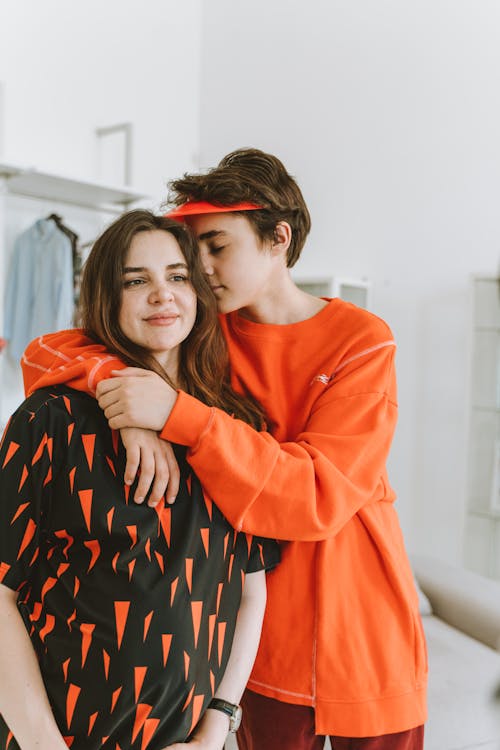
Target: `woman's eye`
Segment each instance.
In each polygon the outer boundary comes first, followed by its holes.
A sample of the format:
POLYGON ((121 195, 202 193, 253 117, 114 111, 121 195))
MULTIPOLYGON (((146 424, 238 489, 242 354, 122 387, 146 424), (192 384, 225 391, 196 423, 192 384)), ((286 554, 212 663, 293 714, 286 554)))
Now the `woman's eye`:
POLYGON ((134 278, 136 279, 128 279, 124 280, 123 285, 126 288, 128 288, 140 285, 144 283, 144 280, 139 278, 134 278))
POLYGON ((213 255, 215 255, 219 253, 223 250, 225 246, 218 246, 216 247, 211 247, 210 249, 210 253, 213 255))
POLYGON ((182 274, 177 274, 172 277, 171 278, 172 281, 177 282, 186 282, 189 280, 188 277, 182 274))

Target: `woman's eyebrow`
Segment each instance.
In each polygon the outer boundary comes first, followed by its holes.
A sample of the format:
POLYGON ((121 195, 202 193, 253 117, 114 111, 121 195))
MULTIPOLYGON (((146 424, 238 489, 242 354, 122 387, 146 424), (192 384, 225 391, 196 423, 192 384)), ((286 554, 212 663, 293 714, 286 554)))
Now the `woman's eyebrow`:
MULTIPOLYGON (((144 272, 148 271, 148 267, 123 267, 123 273, 133 273, 144 272)), ((173 269, 180 269, 178 268, 186 269, 188 268, 187 264, 182 262, 178 262, 176 263, 169 264, 165 267, 170 270, 173 269)))

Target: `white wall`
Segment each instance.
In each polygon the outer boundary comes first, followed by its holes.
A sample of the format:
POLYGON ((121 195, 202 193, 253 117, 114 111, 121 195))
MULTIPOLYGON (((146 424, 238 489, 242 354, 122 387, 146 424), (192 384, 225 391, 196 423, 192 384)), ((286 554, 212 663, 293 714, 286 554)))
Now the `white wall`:
MULTIPOLYGON (((0 161, 13 162, 80 179, 95 180, 99 175, 95 129, 128 121, 133 125, 132 185, 150 196, 144 203, 155 209, 166 198, 166 181, 185 170, 198 167, 201 33, 201 0, 185 0, 181 4, 168 0, 88 0, 84 3, 64 3, 57 0, 4 0, 0 5, 0 161)), ((0 210, 0 273, 7 273, 14 241, 17 235, 38 218, 57 210, 84 242, 92 240, 113 217, 68 206, 8 196, 4 228, 0 210)), ((7 349, 1 356, 0 427, 23 398, 20 368, 10 357, 7 349)), ((0 304, 0 336, 2 315, 0 304)))
POLYGON ((95 129, 125 121, 133 122, 134 150, 132 176, 134 185, 147 191, 157 201, 164 198, 166 180, 198 165, 200 80, 201 0, 185 0, 181 3, 170 0, 90 0, 66 3, 55 0, 4 0, 0 5, 0 80, 4 85, 4 145, 0 144, 0 158, 80 178, 94 179, 97 175, 95 129))
POLYGON ((308 274, 332 274, 369 277, 374 283, 373 309, 390 323, 399 343, 400 420, 391 460, 391 475, 399 496, 398 506, 409 547, 452 560, 461 559, 465 493, 468 380, 468 288, 470 272, 497 272, 500 242, 500 96, 500 2, 494 0, 256 0, 250 5, 227 0, 212 0, 203 10, 201 165, 210 166, 234 147, 252 145, 277 153, 300 182, 312 213, 313 230, 299 269, 308 274))

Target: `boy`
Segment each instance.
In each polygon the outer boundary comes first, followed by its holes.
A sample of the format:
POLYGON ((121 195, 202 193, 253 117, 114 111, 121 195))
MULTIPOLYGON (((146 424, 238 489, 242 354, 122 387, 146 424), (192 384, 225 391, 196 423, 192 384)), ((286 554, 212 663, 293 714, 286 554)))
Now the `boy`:
POLYGON ((337 299, 323 301, 297 289, 288 272, 299 257, 310 228, 309 214, 298 185, 276 157, 251 148, 232 152, 207 174, 189 175, 172 183, 173 218, 188 222, 197 236, 204 266, 216 297, 230 354, 233 387, 258 399, 267 414, 267 432, 258 432, 180 391, 176 392, 152 373, 128 369, 109 379, 118 364, 116 359, 93 360, 97 347, 80 348, 81 335, 56 334, 30 346, 25 359, 25 380, 38 386, 71 375, 70 385, 92 390, 88 375, 96 382, 98 399, 112 428, 140 427, 159 431, 163 439, 188 446, 188 459, 209 494, 218 498, 219 507, 236 529, 283 540, 281 567, 269 582, 267 607, 259 652, 243 703, 243 722, 237 739, 242 750, 320 749, 329 734, 334 748, 364 750, 421 750, 426 709, 426 649, 411 572, 393 503, 395 496, 389 484, 385 466, 396 421, 395 344, 388 326, 370 313, 337 299), (58 368, 55 376, 35 368, 58 368))

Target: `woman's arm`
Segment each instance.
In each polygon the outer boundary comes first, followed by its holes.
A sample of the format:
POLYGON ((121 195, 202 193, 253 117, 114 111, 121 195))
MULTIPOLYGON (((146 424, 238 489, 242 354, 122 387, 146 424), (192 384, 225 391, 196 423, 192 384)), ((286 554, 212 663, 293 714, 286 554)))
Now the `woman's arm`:
MULTIPOLYGON (((255 658, 259 642, 266 601, 266 585, 265 572, 263 570, 246 575, 231 652, 224 676, 214 696, 234 704, 239 703, 249 677, 255 658)), ((222 750, 229 730, 229 718, 219 710, 207 709, 197 726, 190 743, 175 743, 164 750, 180 750, 188 744, 192 750, 222 750)))
POLYGON ((0 583, 0 712, 22 750, 67 750, 67 746, 56 724, 41 675, 37 658, 17 607, 17 593, 0 583))

